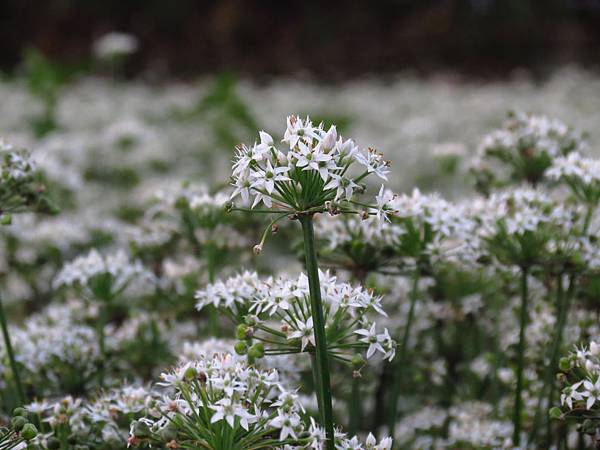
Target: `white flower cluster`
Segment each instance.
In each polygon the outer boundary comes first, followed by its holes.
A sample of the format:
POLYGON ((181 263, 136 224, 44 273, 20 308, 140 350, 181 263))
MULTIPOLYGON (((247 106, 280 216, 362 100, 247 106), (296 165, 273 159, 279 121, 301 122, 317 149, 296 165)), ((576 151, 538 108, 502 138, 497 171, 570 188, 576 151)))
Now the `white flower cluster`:
MULTIPOLYGON (((181 365, 168 372, 163 373, 159 385, 167 389, 165 395, 153 404, 152 414, 132 424, 129 445, 156 444, 176 448, 199 444, 201 448, 216 448, 215 443, 245 448, 252 444, 255 449, 301 450, 311 449, 318 450, 324 449, 325 433, 312 418, 308 425, 302 417, 304 410, 296 393, 283 387, 276 370, 263 371, 248 365, 229 354, 215 354, 211 357, 205 357, 181 365)), ((371 433, 364 444, 356 437, 348 438, 344 433, 336 432, 336 448, 343 450, 391 450, 392 438, 385 438, 378 443, 371 433)))
POLYGON ((97 250, 93 249, 86 255, 79 257, 64 266, 57 276, 54 281, 54 287, 58 288, 62 286, 72 286, 77 285, 85 287, 96 277, 102 275, 110 275, 112 279, 112 291, 117 292, 121 291, 127 287, 130 282, 134 281, 154 281, 154 275, 144 267, 140 261, 132 261, 124 250, 119 250, 113 254, 104 255, 100 254, 97 250))
POLYGON ((547 172, 548 177, 553 180, 565 182, 576 196, 579 199, 591 206, 595 206, 600 200, 600 160, 598 159, 584 157, 580 153, 574 152, 567 156, 555 159, 553 165, 547 172))
MULTIPOLYGON (((148 427, 154 439, 163 440, 161 436, 167 428, 176 428, 182 445, 186 443, 193 443, 196 436, 206 436, 205 442, 210 442, 219 423, 225 423, 234 431, 229 438, 240 444, 245 440, 251 440, 253 435, 267 434, 279 436, 279 441, 296 440, 304 430, 304 425, 300 416, 302 409, 294 393, 283 388, 279 381, 278 373, 273 370, 264 372, 246 365, 228 354, 215 354, 214 356, 187 363, 161 375, 161 385, 170 388, 166 396, 155 405, 159 414, 141 419, 141 423, 148 427)), ((144 437, 136 435, 136 427, 132 426, 132 440, 144 437)))
POLYGON ((190 183, 186 183, 179 187, 160 190, 156 195, 157 200, 174 208, 179 200, 183 199, 186 200, 190 207, 195 210, 215 210, 222 212, 225 205, 229 200, 230 194, 224 191, 218 191, 212 195, 205 184, 190 183))
MULTIPOLYGON (((62 389, 80 388, 90 384, 98 369, 101 359, 96 332, 93 327, 80 323, 74 322, 70 314, 77 314, 74 304, 61 307, 51 307, 43 313, 34 315, 28 318, 22 328, 12 328, 11 333, 14 347, 18 349, 17 360, 23 368, 23 374, 26 382, 34 386, 38 394, 55 394, 62 389)), ((6 350, 2 341, 0 348, 0 353, 5 356, 6 350)))
MULTIPOLYGON (((313 320, 310 311, 308 278, 303 273, 296 279, 283 276, 260 279, 256 273, 245 272, 242 274, 210 285, 196 293, 197 309, 201 310, 207 305, 212 304, 216 307, 229 310, 234 320, 249 323, 251 334, 263 332, 270 335, 267 341, 278 345, 272 351, 295 353, 314 348, 313 320), (275 320, 280 322, 277 330, 270 326, 275 320)), ((334 338, 328 344, 332 356, 343 360, 347 360, 342 351, 351 348, 364 348, 368 359, 376 352, 381 353, 384 358, 391 360, 395 354, 395 343, 386 329, 378 333, 376 322, 368 320, 368 312, 374 312, 386 317, 381 305, 381 297, 361 287, 354 287, 347 283, 341 283, 327 272, 320 272, 321 293, 324 309, 326 327, 330 330, 338 330, 339 334, 329 331, 334 338)))
POLYGON ((497 450, 514 448, 511 436, 513 429, 512 423, 508 421, 494 420, 489 418, 492 409, 490 405, 480 402, 467 402, 451 408, 449 412, 452 419, 449 426, 447 443, 448 448, 463 448, 464 445, 469 445, 475 448, 487 448, 497 450))
POLYGON ((528 158, 543 152, 553 158, 564 155, 572 151, 579 151, 585 148, 585 144, 580 134, 574 131, 560 120, 542 115, 534 115, 516 111, 513 116, 509 117, 501 130, 497 130, 484 137, 478 150, 480 157, 499 152, 514 153, 523 152, 528 158))
POLYGON ((580 181, 584 184, 589 185, 600 182, 600 160, 598 159, 584 157, 579 152, 571 152, 567 156, 557 158, 553 161, 553 165, 547 172, 548 177, 555 180, 560 180, 561 178, 572 179, 576 179, 580 181))
MULTIPOLYGON (((2 173, 3 179, 12 179, 17 180, 22 179, 32 174, 36 169, 36 165, 34 160, 28 152, 22 151, 11 151, 3 155, 4 159, 2 167, 2 173)), ((4 145, 0 150, 0 151, 4 151, 6 147, 4 145)))
POLYGON ((287 119, 287 126, 282 142, 288 145, 289 151, 283 152, 276 148, 273 138, 264 131, 260 132, 260 143, 256 143, 251 147, 242 146, 238 148, 233 168, 233 184, 235 188, 232 198, 240 195, 245 203, 252 199, 252 208, 261 202, 270 209, 275 204, 281 207, 301 211, 316 207, 322 207, 326 202, 346 200, 351 201, 355 190, 364 190, 358 183, 372 172, 386 181, 389 169, 381 154, 372 149, 361 151, 352 140, 345 140, 337 134, 335 125, 325 130, 322 124, 314 126, 309 118, 303 119, 291 115, 287 119), (351 175, 350 168, 355 162, 364 167, 364 172, 356 176, 351 175))
POLYGON ((575 350, 565 361, 561 361, 561 366, 569 365, 563 368, 567 369, 568 383, 563 390, 560 399, 561 405, 568 407, 568 412, 584 409, 585 410, 597 410, 600 405, 600 344, 595 341, 591 341, 589 346, 583 346, 575 350))
POLYGON ((90 400, 68 396, 52 402, 42 400, 31 403, 25 406, 28 411, 41 419, 45 429, 49 425, 50 430, 38 436, 35 442, 47 448, 50 442, 59 440, 62 433, 68 430, 70 434, 71 443, 102 445, 109 445, 113 448, 125 448, 128 442, 129 432, 129 422, 134 419, 150 413, 158 397, 157 393, 141 386, 125 385, 119 388, 111 390, 94 399, 90 400))
POLYGON ((522 235, 527 232, 534 232, 541 226, 545 224, 551 224, 568 230, 573 224, 575 216, 573 210, 558 202, 548 193, 541 190, 523 187, 494 192, 486 201, 476 204, 473 212, 481 219, 481 226, 478 233, 483 236, 488 236, 497 232, 499 221, 505 226, 506 232, 510 235, 522 235))

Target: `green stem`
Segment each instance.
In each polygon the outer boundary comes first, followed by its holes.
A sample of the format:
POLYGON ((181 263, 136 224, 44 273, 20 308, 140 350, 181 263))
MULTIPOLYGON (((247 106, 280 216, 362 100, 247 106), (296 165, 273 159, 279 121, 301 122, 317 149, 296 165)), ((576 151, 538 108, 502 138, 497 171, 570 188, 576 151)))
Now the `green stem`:
POLYGON ((326 450, 335 450, 333 413, 327 344, 326 340, 325 325, 321 296, 314 232, 312 215, 302 215, 299 219, 302 225, 307 274, 309 286, 315 341, 315 351, 314 366, 316 378, 320 379, 317 388, 321 393, 320 413, 322 425, 325 429, 327 439, 326 450))
POLYGON ((410 306, 406 324, 400 348, 400 351, 393 368, 392 391, 389 399, 387 419, 388 432, 393 438, 398 414, 397 406, 401 388, 403 371, 406 362, 408 350, 408 343, 410 338, 410 334, 415 313, 415 308, 419 294, 419 280, 420 276, 418 267, 413 276, 413 284, 411 293, 410 306))
MULTIPOLYGON (((576 277, 574 273, 570 278, 569 285, 563 304, 562 313, 562 322, 560 332, 556 349, 550 366, 554 368, 550 382, 548 398, 548 405, 551 406, 554 404, 554 397, 556 386, 555 380, 556 374, 554 373, 556 370, 558 365, 560 348, 562 344, 563 333, 568 319, 572 300, 576 285, 576 277)), ((547 430, 546 441, 549 448, 551 439, 551 422, 549 417, 547 417, 547 430)))
POLYGON ((97 325, 97 329, 99 348, 101 359, 100 366, 98 371, 99 383, 102 388, 104 386, 105 376, 105 368, 107 360, 107 356, 105 338, 105 327, 108 321, 108 304, 105 300, 101 302, 100 307, 98 321, 97 325))
POLYGON ((13 375, 15 385, 19 403, 18 407, 22 405, 26 402, 26 399, 20 377, 9 334, 8 327, 2 302, 0 298, 0 323, 2 330, 5 345, 13 375))
MULTIPOLYGON (((213 242, 207 242, 205 245, 208 279, 209 283, 214 283, 216 276, 216 256, 217 248, 213 242)), ((220 333, 219 318, 219 310, 213 305, 208 305, 209 323, 209 331, 212 336, 218 337, 220 333)))
POLYGON ((513 445, 520 446, 520 439, 522 424, 522 410, 523 402, 522 397, 524 364, 526 344, 526 339, 525 334, 528 317, 528 270, 522 267, 520 284, 521 292, 520 326, 517 361, 517 382, 515 394, 515 401, 513 417, 514 430, 513 433, 513 445))
POLYGON ((556 278, 556 323, 554 326, 554 335, 552 341, 552 345, 550 348, 550 357, 543 385, 539 395, 532 426, 528 441, 530 445, 537 440, 541 419, 542 421, 542 407, 547 394, 548 390, 554 382, 554 378, 558 361, 558 353, 559 353, 563 330, 566 322, 567 311, 567 307, 564 303, 563 298, 564 293, 561 273, 556 278))
POLYGON ((349 410, 350 418, 348 426, 348 432, 349 436, 353 436, 357 434, 359 428, 362 421, 362 408, 360 387, 361 385, 361 377, 354 376, 352 380, 351 390, 349 398, 349 410))

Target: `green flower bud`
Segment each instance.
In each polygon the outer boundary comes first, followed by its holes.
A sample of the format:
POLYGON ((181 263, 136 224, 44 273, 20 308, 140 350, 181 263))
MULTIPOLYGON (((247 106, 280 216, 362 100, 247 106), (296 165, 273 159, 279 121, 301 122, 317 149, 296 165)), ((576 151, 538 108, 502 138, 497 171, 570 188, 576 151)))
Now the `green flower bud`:
POLYGON ((28 412, 25 408, 21 407, 18 407, 13 410, 13 416, 17 416, 28 417, 28 412))
POLYGON ((354 368, 359 368, 365 365, 365 361, 362 355, 357 353, 357 354, 354 355, 351 360, 351 363, 354 368))
POLYGON ((248 352, 248 345, 245 341, 241 340, 242 341, 237 341, 234 346, 234 348, 235 352, 239 355, 246 355, 248 352))
POLYGON ((20 432, 28 421, 25 417, 20 416, 16 416, 11 419, 11 424, 13 428, 16 432, 20 432))
POLYGON ((248 331, 248 326, 244 324, 239 324, 236 331, 236 335, 237 339, 242 340, 246 339, 248 331))
POLYGON ((184 378, 189 381, 194 379, 196 378, 198 374, 197 370, 193 367, 189 367, 185 370, 184 374, 184 378))
POLYGON ((248 349, 248 357, 254 359, 259 359, 263 357, 265 353, 264 345, 261 343, 257 343, 253 345, 248 349))
POLYGON ((31 423, 26 423, 23 427, 21 433, 21 435, 24 439, 28 441, 36 437, 38 433, 38 431, 36 427, 31 423))
POLYGON ((254 326, 257 324, 258 320, 256 316, 252 315, 247 315, 244 320, 247 326, 254 326))
POLYGON ((564 357, 560 359, 559 363, 559 367, 561 371, 568 371, 571 367, 571 365, 568 357, 564 357))

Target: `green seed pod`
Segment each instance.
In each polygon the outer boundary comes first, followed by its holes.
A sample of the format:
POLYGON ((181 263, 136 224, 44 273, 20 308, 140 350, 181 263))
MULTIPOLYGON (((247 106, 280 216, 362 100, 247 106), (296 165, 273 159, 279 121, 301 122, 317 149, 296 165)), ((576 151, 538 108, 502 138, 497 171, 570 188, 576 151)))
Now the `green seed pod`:
POLYGON ((24 439, 28 441, 36 437, 38 433, 38 431, 36 427, 31 423, 26 423, 23 427, 21 431, 21 435, 24 439))
POLYGON ((248 352, 248 345, 245 341, 241 340, 242 341, 237 341, 234 346, 234 348, 235 352, 239 355, 246 355, 248 352))
POLYGON ((11 419, 11 424, 13 428, 16 432, 20 432, 23 429, 24 425, 28 423, 28 420, 24 417, 20 416, 16 416, 11 419))

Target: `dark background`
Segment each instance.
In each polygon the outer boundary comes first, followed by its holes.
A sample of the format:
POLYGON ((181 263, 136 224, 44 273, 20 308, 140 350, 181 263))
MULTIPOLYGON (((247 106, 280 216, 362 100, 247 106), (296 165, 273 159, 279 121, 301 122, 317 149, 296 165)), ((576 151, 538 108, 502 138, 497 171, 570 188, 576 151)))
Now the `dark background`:
POLYGON ((55 0, 46 1, 0 0, 0 69, 11 70, 16 67, 26 49, 37 48, 50 58, 68 64, 77 64, 89 58, 91 43, 104 33, 115 30, 132 33, 140 39, 140 50, 128 63, 127 71, 131 75, 152 72, 184 77, 227 70, 249 76, 281 75, 310 76, 334 80, 369 74, 382 74, 408 70, 426 73, 448 70, 473 76, 491 77, 504 76, 516 68, 530 69, 534 74, 543 74, 556 64, 573 63, 594 67, 600 64, 600 0, 449 0, 293 1, 225 0, 217 1, 171 0, 55 0))

